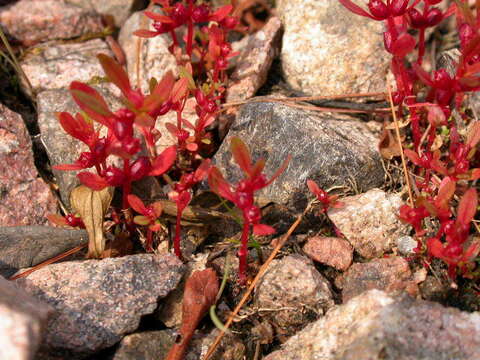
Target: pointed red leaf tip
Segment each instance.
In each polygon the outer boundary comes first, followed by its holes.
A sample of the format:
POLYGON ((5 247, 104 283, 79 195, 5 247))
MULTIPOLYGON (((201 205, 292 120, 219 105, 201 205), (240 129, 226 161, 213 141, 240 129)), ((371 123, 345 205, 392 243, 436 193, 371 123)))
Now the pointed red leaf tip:
POLYGON ((218 22, 222 21, 232 10, 233 8, 233 6, 229 4, 221 7, 214 12, 211 16, 210 20, 218 22))
POLYGON ((148 30, 144 29, 140 29, 133 32, 133 35, 143 38, 152 38, 158 35, 158 32, 148 30))
POLYGON ((78 174, 77 175, 77 176, 82 184, 90 188, 95 191, 99 191, 109 186, 105 179, 97 174, 96 174, 89 172, 82 172, 78 174))
POLYGON ((173 19, 170 18, 170 17, 157 13, 150 11, 144 11, 144 15, 153 20, 158 22, 167 23, 174 23, 173 19))
POLYGON ((89 145, 91 136, 94 132, 93 124, 87 123, 81 114, 77 114, 75 118, 71 114, 65 112, 55 113, 62 127, 68 134, 77 139, 89 145))
POLYGON ((349 0, 338 0, 344 7, 355 14, 377 20, 377 18, 376 18, 360 7, 349 0))
POLYGON ((448 209, 448 207, 449 203, 455 192, 456 188, 456 182, 451 179, 452 178, 447 177, 442 180, 442 181, 439 187, 438 193, 436 198, 435 199, 435 204, 438 208, 443 209, 448 209))
POLYGON ((208 180, 210 188, 216 193, 222 197, 230 201, 234 202, 235 198, 234 194, 231 190, 230 185, 224 178, 221 172, 213 165, 209 173, 208 180))
POLYGON ((99 54, 97 56, 103 69, 109 80, 117 86, 121 90, 125 97, 129 98, 128 97, 131 87, 127 74, 123 67, 112 58, 104 54, 99 54))
POLYGON ((318 185, 312 180, 307 180, 307 186, 312 193, 318 197, 321 193, 321 191, 318 185))
POLYGON ((249 177, 252 173, 252 162, 249 150, 245 143, 238 137, 231 137, 231 151, 233 155, 235 161, 238 165, 249 177))
POLYGON ((288 165, 292 157, 289 154, 282 164, 278 170, 277 168, 277 170, 271 178, 266 184, 265 186, 267 186, 269 185, 284 172, 288 165))
POLYGON ((151 176, 157 176, 161 175, 171 168, 174 163, 176 159, 176 146, 170 146, 164 150, 161 154, 156 157, 152 165, 152 169, 149 174, 151 176))
POLYGON ((70 164, 60 164, 52 166, 53 169, 63 171, 70 171, 81 170, 86 168, 85 166, 77 162, 70 164))
POLYGON ((196 182, 198 182, 204 179, 208 174, 212 165, 211 164, 211 160, 209 159, 205 159, 196 170, 194 174, 194 178, 196 182))
POLYGON ((253 226, 253 232, 255 235, 262 236, 271 235, 275 233, 276 233, 276 231, 273 227, 263 224, 256 224, 254 225, 253 226))
POLYGON ((80 108, 84 111, 93 119, 106 126, 110 125, 109 117, 113 116, 112 112, 109 110, 108 106, 103 98, 96 90, 89 86, 85 84, 80 82, 75 81, 70 84, 70 91, 72 96, 74 100, 80 108))
POLYGON ((457 224, 461 224, 465 226, 470 224, 474 217, 477 209, 478 201, 478 196, 477 192, 475 188, 469 188, 462 197, 459 204, 457 214, 457 224))
POLYGON ((186 78, 181 78, 174 85, 170 95, 171 95, 171 99, 172 103, 175 103, 182 99, 188 91, 188 79, 186 78))
POLYGON ((144 204, 141 199, 136 196, 132 194, 129 194, 127 198, 129 204, 136 212, 141 214, 145 216, 148 216, 148 210, 144 204))
POLYGON ((144 107, 146 111, 150 111, 154 110, 168 99, 172 90, 172 89, 175 84, 175 79, 172 72, 168 71, 165 75, 160 82, 157 83, 151 95, 146 98, 144 102, 144 107))

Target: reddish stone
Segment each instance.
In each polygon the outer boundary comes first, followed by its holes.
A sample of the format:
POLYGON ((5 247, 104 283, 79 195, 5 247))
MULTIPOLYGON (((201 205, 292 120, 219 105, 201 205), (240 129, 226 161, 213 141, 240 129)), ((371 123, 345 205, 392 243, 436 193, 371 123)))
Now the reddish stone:
POLYGON ((102 29, 101 16, 93 10, 89 9, 85 9, 71 4, 64 0, 21 0, 12 4, 0 7, 0 23, 8 35, 15 40, 27 46, 42 42, 49 40, 74 38, 89 33, 100 32, 102 29))
POLYGON ((45 217, 48 213, 56 212, 57 207, 55 199, 48 186, 39 177, 33 161, 32 147, 30 139, 21 116, 13 112, 4 106, 0 104, 0 226, 30 225, 45 224, 47 221, 45 217))
POLYGON ((413 295, 418 294, 418 287, 413 277, 408 264, 406 260, 400 257, 392 257, 388 258, 376 259, 366 263, 355 263, 349 269, 341 278, 336 280, 336 285, 343 289, 342 294, 344 303, 356 296, 368 290, 377 289, 390 293, 401 291, 405 291, 413 295))
POLYGON ((344 239, 333 237, 314 236, 314 237, 309 238, 303 249, 306 255, 310 257, 313 260, 333 267, 338 270, 345 271, 351 265, 353 257, 353 247, 344 239))

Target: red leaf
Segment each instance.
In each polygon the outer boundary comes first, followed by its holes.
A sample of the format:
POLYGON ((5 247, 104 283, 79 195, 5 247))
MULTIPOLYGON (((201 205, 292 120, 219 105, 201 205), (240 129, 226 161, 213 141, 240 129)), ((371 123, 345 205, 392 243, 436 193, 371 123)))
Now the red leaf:
POLYGON ((99 191, 109 186, 105 179, 97 174, 96 174, 89 172, 82 172, 78 174, 77 175, 77 176, 82 184, 90 188, 95 191, 99 191))
POLYGON ((174 23, 174 21, 169 17, 164 15, 149 11, 144 11, 144 15, 153 20, 158 22, 165 23, 174 23))
POLYGON ((235 201, 235 197, 231 190, 228 182, 224 178, 220 171, 214 165, 210 170, 208 178, 209 185, 212 190, 224 198, 233 202, 235 201))
POLYGON ((475 215, 478 203, 478 197, 477 192, 475 188, 469 188, 462 197, 460 201, 458 207, 456 224, 469 225, 473 219, 475 215))
POLYGON ((169 98, 170 94, 175 83, 175 79, 171 71, 168 71, 164 76, 161 81, 156 84, 154 89, 150 96, 145 99, 143 108, 147 111, 151 111, 157 108, 169 98))
POLYGON ((291 155, 288 155, 279 169, 277 169, 277 170, 271 178, 266 184, 265 186, 266 186, 270 185, 273 181, 283 173, 288 166, 289 163, 291 159, 291 155))
POLYGON ((102 124, 106 126, 110 126, 110 120, 107 118, 113 116, 106 103, 102 96, 95 90, 89 86, 80 82, 73 81, 70 86, 70 91, 73 98, 80 108, 86 112, 90 117, 102 124))
POLYGON ((405 34, 400 35, 400 37, 393 42, 391 49, 390 49, 393 55, 403 58, 404 57, 409 53, 414 50, 416 43, 415 38, 409 34, 407 33, 403 33, 405 34))
POLYGON ((133 32, 133 35, 143 38, 152 38, 158 35, 159 35, 159 33, 154 31, 150 31, 145 29, 140 29, 133 32))
POLYGON ((377 20, 377 18, 373 16, 363 9, 349 0, 339 0, 340 3, 349 10, 355 14, 377 20))
POLYGON ((49 214, 45 217, 52 223, 56 225, 64 227, 65 226, 69 227, 69 226, 65 218, 65 217, 62 216, 58 214, 49 214))
POLYGON ((76 163, 68 164, 60 164, 52 166, 53 169, 63 171, 72 171, 85 169, 85 165, 84 167, 82 164, 75 162, 76 163))
POLYGON ((273 227, 263 224, 257 224, 253 225, 253 232, 255 235, 262 236, 270 235, 276 233, 276 231, 273 227))
POLYGON ((417 153, 409 149, 404 149, 404 153, 415 165, 419 166, 423 166, 423 164, 420 158, 417 153))
POLYGON ((439 239, 435 238, 429 238, 427 241, 427 247, 429 254, 437 258, 442 259, 444 258, 443 251, 444 253, 444 248, 442 243, 441 243, 439 239))
POLYGON ((211 15, 210 20, 218 22, 222 21, 228 14, 232 11, 233 7, 232 5, 226 5, 224 6, 223 6, 218 9, 211 15))
POLYGON ((247 175, 251 175, 252 171, 251 158, 250 153, 248 148, 245 144, 240 138, 236 137, 232 137, 231 142, 231 151, 235 161, 238 165, 247 175))
POLYGON ((131 91, 131 87, 128 76, 123 67, 110 57, 104 54, 99 54, 97 57, 99 60, 103 69, 109 80, 117 86, 122 92, 127 99, 130 91, 131 91))
POLYGON ((185 96, 188 91, 188 79, 186 78, 180 78, 175 84, 171 92, 171 99, 172 103, 176 103, 177 102, 185 96))
POLYGON ((146 206, 144 204, 141 199, 136 196, 132 194, 129 194, 127 198, 129 204, 136 212, 148 217, 148 210, 146 206))
POLYGON ((442 180, 442 181, 439 188, 437 196, 435 199, 435 204, 438 208, 443 209, 448 209, 449 205, 449 203, 455 192, 456 188, 456 182, 451 179, 452 178, 447 177, 442 180))
POLYGON ((198 182, 202 180, 207 176, 209 171, 210 171, 211 165, 211 160, 209 159, 205 159, 196 170, 194 176, 195 181, 198 182))
POLYGON ((94 129, 92 124, 86 122, 81 114, 77 114, 75 118, 68 113, 64 112, 55 113, 62 127, 68 134, 90 146, 91 141, 91 137, 94 133, 94 129))
POLYGON ((251 176, 252 178, 260 175, 262 172, 265 166, 266 161, 262 158, 257 161, 253 167, 252 170, 251 176))
POLYGON ((176 159, 176 146, 170 146, 164 150, 161 154, 157 156, 153 162, 152 166, 152 170, 150 171, 149 175, 154 176, 158 176, 164 173, 171 168, 174 163, 176 159))

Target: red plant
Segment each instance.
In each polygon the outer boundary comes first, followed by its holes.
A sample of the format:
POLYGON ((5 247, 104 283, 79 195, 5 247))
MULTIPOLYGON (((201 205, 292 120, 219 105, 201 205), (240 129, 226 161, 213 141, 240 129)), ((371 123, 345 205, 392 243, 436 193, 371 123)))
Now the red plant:
POLYGON ((387 23, 384 37, 386 50, 392 54, 392 71, 396 78, 397 91, 394 95, 394 101, 399 107, 399 115, 404 111, 404 105, 410 113, 410 128, 413 140, 413 148, 404 150, 405 154, 413 164, 417 187, 419 191, 413 206, 403 205, 400 210, 400 219, 412 225, 418 240, 417 252, 427 251, 429 255, 441 259, 447 263, 450 276, 454 278, 458 272, 469 277, 476 266, 474 261, 480 250, 480 244, 471 237, 471 224, 475 215, 478 202, 476 189, 469 183, 480 178, 479 159, 475 151, 480 139, 480 123, 472 123, 466 135, 462 137, 452 114, 453 110, 458 111, 467 124, 471 119, 461 108, 465 93, 480 90, 480 2, 476 1, 473 12, 466 0, 456 0, 446 12, 434 7, 440 0, 369 0, 367 5, 368 11, 350 0, 338 0, 348 9, 356 14, 387 23), (458 34, 460 39, 460 57, 452 73, 442 68, 430 73, 422 69, 422 61, 425 55, 425 30, 438 24, 444 19, 452 15, 456 17, 458 34), (425 226, 425 218, 439 225, 435 232, 425 226), (412 52, 418 48, 416 59, 410 63, 406 56, 412 52), (419 98, 421 88, 426 88, 426 99, 419 98), (419 32, 416 39, 412 30, 419 32))
POLYGON ((315 182, 311 180, 307 180, 307 185, 310 191, 315 195, 317 199, 322 205, 321 213, 325 213, 330 207, 337 208, 341 208, 344 204, 338 201, 338 195, 329 196, 327 192, 320 188, 315 182))
POLYGON ((239 137, 231 137, 231 151, 235 161, 243 172, 245 176, 238 184, 234 186, 228 183, 224 178, 219 169, 213 166, 209 173, 208 179, 211 189, 219 195, 235 204, 242 211, 243 221, 243 228, 241 240, 241 245, 238 253, 239 257, 239 281, 244 284, 247 278, 247 266, 248 238, 252 227, 254 235, 269 235, 275 233, 275 229, 267 225, 260 223, 261 219, 261 211, 254 203, 254 193, 270 184, 284 171, 288 164, 289 158, 286 159, 284 163, 277 171, 269 181, 263 173, 265 163, 265 159, 260 159, 253 165, 250 153, 247 147, 239 137))

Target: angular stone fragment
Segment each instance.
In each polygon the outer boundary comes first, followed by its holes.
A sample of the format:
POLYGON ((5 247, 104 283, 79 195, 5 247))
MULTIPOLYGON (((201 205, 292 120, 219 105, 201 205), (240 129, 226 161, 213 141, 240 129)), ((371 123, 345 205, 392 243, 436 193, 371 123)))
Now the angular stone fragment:
POLYGON ((137 85, 139 78, 141 90, 148 93, 150 79, 154 77, 159 81, 170 70, 176 73, 177 69, 176 61, 174 57, 168 50, 171 41, 168 35, 166 34, 147 39, 139 38, 132 33, 139 29, 151 29, 152 20, 143 15, 143 12, 136 12, 126 21, 119 34, 119 43, 126 55, 128 73, 132 84, 137 85), (140 57, 137 56, 140 48, 140 57))
POLYGON ((330 237, 315 236, 308 239, 303 249, 304 252, 313 260, 333 267, 338 270, 345 271, 351 265, 353 257, 353 247, 345 240, 340 238, 330 237))
POLYGON ((7 277, 11 276, 20 269, 34 266, 57 255, 87 242, 88 238, 87 234, 85 230, 77 230, 63 229, 46 226, 16 226, 14 227, 0 227, 0 275, 7 277))
POLYGON ((369 189, 383 183, 384 173, 380 156, 377 150, 377 140, 363 123, 346 116, 300 110, 283 104, 264 102, 251 103, 242 106, 228 135, 213 160, 229 181, 238 181, 243 175, 233 160, 230 150, 230 140, 232 136, 239 136, 249 147, 254 159, 266 158, 265 172, 269 177, 280 167, 289 154, 292 157, 288 167, 272 184, 257 193, 261 203, 272 202, 283 204, 297 211, 303 211, 308 199, 312 197, 306 185, 308 179, 314 180, 323 188, 334 186, 355 186, 359 189, 369 189))
POLYGON ((390 293, 405 291, 413 295, 418 294, 418 287, 414 280, 407 261, 400 257, 388 257, 390 258, 375 259, 367 263, 356 263, 352 265, 346 273, 342 275, 340 279, 336 280, 336 285, 342 289, 342 295, 344 303, 368 290, 377 289, 390 293))
MULTIPOLYGON (((106 55, 113 56, 107 44, 102 39, 95 39, 86 42, 61 44, 57 43, 48 43, 42 44, 32 49, 23 60, 21 64, 23 69, 29 80, 35 92, 38 93, 44 90, 68 88, 72 81, 78 81, 87 83, 97 80, 105 75, 96 56, 101 53, 106 55)), ((30 89, 22 81, 23 88, 27 93, 30 89)))
POLYGON ((317 315, 313 314, 326 310, 334 305, 329 283, 315 268, 309 259, 298 255, 292 255, 273 261, 257 287, 255 294, 255 304, 263 316, 269 319, 271 323, 275 325, 279 333, 286 336, 292 335, 317 315))
POLYGON ((90 0, 67 0, 71 3, 77 5, 82 8, 95 11, 100 14, 105 15, 109 15, 113 17, 117 26, 121 26, 131 14, 133 11, 138 10, 148 5, 148 1, 144 0, 110 0, 106 1, 90 0))
POLYGON ((42 339, 48 316, 53 312, 53 308, 48 305, 33 298, 15 285, 0 276, 0 358, 6 360, 33 360, 42 339))
POLYGON ((281 58, 284 75, 288 83, 295 89, 309 95, 322 95, 345 94, 384 91, 387 72, 389 68, 390 56, 384 49, 383 35, 384 29, 382 23, 354 14, 342 6, 339 1, 297 0, 279 0, 277 4, 277 10, 285 29, 282 44, 281 58))
POLYGON ((391 251, 398 238, 409 233, 409 227, 401 222, 398 217, 399 209, 402 204, 400 196, 393 194, 388 194, 381 190, 377 189, 373 189, 363 194, 342 198, 342 202, 344 205, 340 208, 330 208, 327 214, 330 219, 360 255, 367 258, 372 258, 381 256, 386 252, 391 251))
POLYGON ((227 91, 227 102, 245 100, 253 96, 256 92, 264 83, 273 60, 279 51, 280 45, 282 25, 279 18, 275 17, 271 17, 262 29, 256 33, 249 36, 248 41, 246 46, 236 60, 237 65, 230 77, 231 86, 230 84, 227 91))
POLYGON ((266 356, 263 360, 310 360, 314 359, 331 360, 356 360, 360 359, 379 360, 475 360, 480 358, 480 314, 462 312, 456 309, 444 307, 437 303, 412 299, 407 296, 393 298, 381 291, 371 290, 330 311, 325 316, 292 337, 278 350, 266 356))
POLYGON ((33 296, 52 305, 56 311, 48 323, 48 330, 42 348, 44 352, 68 358, 90 354, 112 345, 121 340, 122 336, 135 331, 142 316, 153 312, 157 306, 158 299, 164 297, 177 286, 183 272, 183 265, 174 255, 162 255, 140 254, 117 258, 110 258, 102 260, 73 261, 50 265, 35 272, 25 278, 20 279, 15 282, 33 296))
POLYGON ((45 216, 49 213, 55 212, 57 207, 55 199, 48 186, 39 176, 34 163, 31 140, 21 116, 0 103, 0 226, 32 225, 39 224, 44 224, 48 221, 45 216))
MULTIPOLYGON (((58 112, 68 112, 73 115, 80 111, 77 105, 74 101, 69 91, 65 89, 42 91, 37 97, 38 115, 38 124, 40 129, 42 141, 44 144, 52 166, 60 164, 67 164, 75 162, 83 151, 88 151, 88 147, 83 143, 67 134, 61 126, 55 114, 58 112)), ((76 176, 77 171, 62 171, 53 169, 53 173, 56 178, 60 194, 64 203, 69 205, 69 196, 72 189, 80 184, 76 176)), ((100 87, 95 87, 104 97, 107 103, 112 111, 119 109, 121 105, 117 97, 112 93, 110 85, 104 85, 100 87)))
POLYGON ((0 7, 0 23, 6 34, 15 40, 27 46, 50 40, 75 38, 88 33, 93 33, 102 31, 101 15, 92 10, 86 10, 72 4, 67 0, 19 0, 5 6, 0 7))

